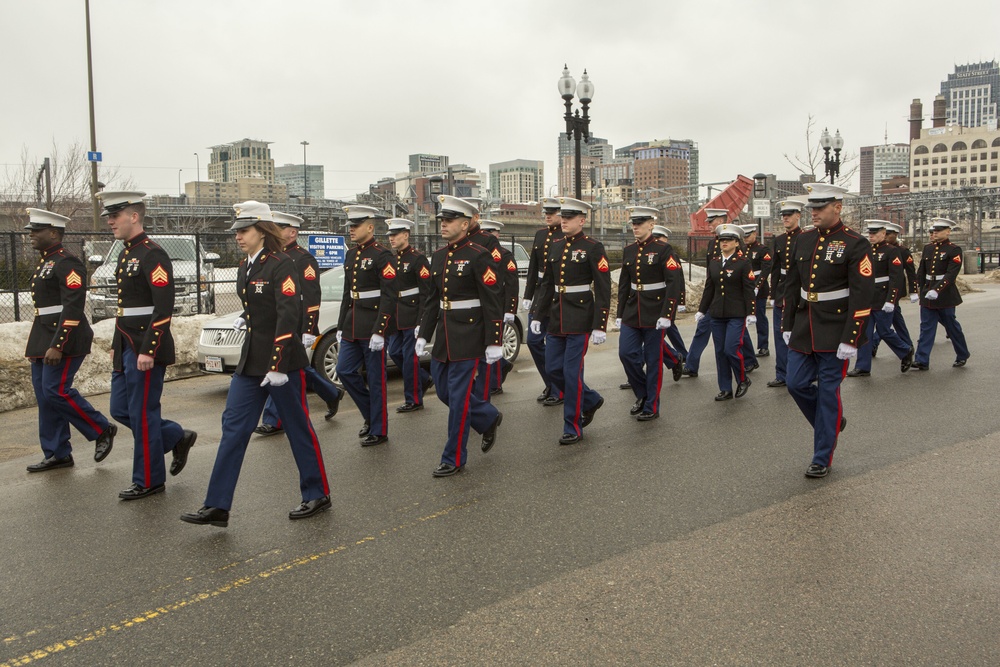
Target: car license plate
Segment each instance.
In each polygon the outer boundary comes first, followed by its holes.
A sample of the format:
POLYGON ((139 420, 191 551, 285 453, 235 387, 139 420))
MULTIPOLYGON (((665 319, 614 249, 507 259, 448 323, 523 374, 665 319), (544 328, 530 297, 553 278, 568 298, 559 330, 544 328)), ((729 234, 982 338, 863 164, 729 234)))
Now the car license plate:
POLYGON ((205 370, 209 372, 214 372, 223 373, 223 360, 219 357, 206 356, 205 361, 205 370))

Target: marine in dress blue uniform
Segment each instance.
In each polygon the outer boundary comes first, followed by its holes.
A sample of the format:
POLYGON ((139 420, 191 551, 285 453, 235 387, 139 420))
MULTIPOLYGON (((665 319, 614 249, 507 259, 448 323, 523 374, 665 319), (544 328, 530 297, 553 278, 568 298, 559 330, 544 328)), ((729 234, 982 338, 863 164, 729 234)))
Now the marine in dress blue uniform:
MULTIPOLYGON (((504 326, 514 326, 519 298, 518 268, 512 252, 500 243, 498 250, 500 258, 497 273, 501 278, 503 284, 502 291, 502 301, 504 326)), ((502 357, 492 365, 480 364, 476 382, 476 390, 486 401, 489 397, 503 392, 502 384, 514 364, 502 357)), ((481 230, 499 240, 499 235, 504 226, 502 222, 481 218, 479 224, 481 230)), ((492 250, 491 255, 495 256, 492 250)))
POLYGON ((374 223, 383 216, 373 206, 345 206, 351 239, 356 244, 346 252, 344 291, 338 325, 339 354, 337 364, 338 376, 364 418, 364 425, 358 434, 363 447, 385 443, 388 438, 386 380, 386 357, 385 342, 395 331, 395 316, 398 297, 396 258, 388 248, 378 243, 373 237, 374 223), (367 384, 359 373, 363 365, 367 371, 367 384))
POLYGON ((840 218, 846 188, 824 183, 806 184, 809 195, 807 206, 812 212, 814 228, 799 235, 793 244, 785 287, 782 332, 788 346, 787 389, 814 430, 814 456, 805 474, 812 479, 828 475, 839 434, 846 424, 839 390, 850 360, 865 340, 874 286, 871 245, 867 240, 845 226, 840 218))
POLYGON ((872 245, 875 289, 871 306, 872 312, 868 321, 867 340, 860 346, 854 368, 846 374, 850 377, 862 377, 870 375, 872 362, 873 334, 877 331, 880 336, 901 361, 901 372, 905 373, 910 369, 914 356, 914 349, 892 330, 892 314, 897 307, 899 286, 903 275, 903 261, 896 248, 884 240, 887 221, 877 220, 866 220, 865 224, 869 235, 869 241, 872 245))
MULTIPOLYGON (((600 394, 587 386, 584 380, 584 360, 589 344, 601 345, 606 341, 606 329, 610 306, 611 282, 610 267, 603 244, 583 233, 587 213, 593 208, 590 204, 572 198, 560 197, 563 237, 552 244, 546 259, 542 284, 533 306, 534 319, 549 316, 549 328, 546 340, 546 370, 564 396, 563 434, 558 441, 564 446, 582 441, 584 428, 589 425, 604 401, 600 394)), ((537 334, 541 323, 532 322, 537 334)))
MULTIPOLYGON (((272 210, 272 218, 282 233, 285 243, 282 251, 294 262, 302 301, 302 324, 300 333, 305 349, 311 348, 319 335, 319 315, 322 298, 319 266, 315 257, 298 243, 298 232, 303 221, 297 216, 272 210)), ((328 406, 324 420, 330 420, 337 414, 344 392, 320 374, 312 365, 308 364, 304 369, 307 388, 315 392, 328 406)), ((255 433, 266 435, 276 434, 282 431, 280 419, 273 400, 269 397, 264 408, 261 426, 255 429, 255 433)))
MULTIPOLYGON (((664 356, 663 363, 667 368, 672 370, 673 380, 678 381, 682 375, 684 358, 688 355, 688 350, 676 325, 676 321, 672 320, 670 326, 665 330, 664 345, 664 356)), ((653 225, 653 235, 662 239, 668 246, 679 268, 676 273, 675 280, 678 284, 679 290, 676 312, 685 312, 686 308, 685 302, 686 292, 684 276, 680 258, 669 242, 669 231, 667 227, 660 225, 653 225)))
MULTIPOLYGON (((673 324, 683 285, 680 265, 666 240, 652 234, 653 223, 657 218, 657 210, 649 207, 629 206, 628 210, 636 242, 625 247, 619 282, 616 322, 620 328, 619 357, 636 399, 630 413, 640 421, 648 421, 658 418, 659 412, 665 349, 670 349, 664 339, 665 332, 673 324)), ((680 363, 673 354, 673 364, 680 363)))
POLYGON ((95 461, 103 461, 112 449, 117 427, 93 407, 73 386, 75 374, 91 349, 93 332, 84 312, 87 288, 87 275, 83 262, 63 247, 62 240, 68 218, 42 209, 28 208, 29 221, 25 228, 30 230, 31 246, 40 252, 40 259, 31 280, 31 291, 35 314, 28 337, 25 353, 31 364, 32 383, 38 407, 39 438, 44 457, 41 462, 27 466, 28 473, 74 466, 69 425, 74 426, 87 440, 95 442, 95 461))
POLYGON ((409 237, 413 227, 413 221, 400 218, 387 219, 390 244, 396 252, 398 299, 396 309, 396 332, 388 340, 388 354, 401 371, 403 378, 404 404, 396 408, 396 412, 405 413, 423 409, 425 391, 433 384, 430 375, 420 364, 420 360, 415 351, 417 328, 420 322, 421 309, 431 286, 430 264, 426 256, 409 244, 409 237))
POLYGON ((736 399, 743 396, 752 382, 747 376, 744 341, 747 326, 755 324, 754 303, 755 276, 748 257, 737 247, 745 231, 738 225, 724 224, 716 227, 716 236, 719 241, 719 255, 710 260, 707 269, 705 286, 696 319, 703 320, 707 315, 712 317, 711 327, 716 356, 717 374, 720 392, 715 398, 716 402, 734 398, 732 383, 734 375, 738 384, 735 394, 736 399))
POLYGON ((937 218, 932 221, 930 230, 931 242, 925 246, 917 270, 917 278, 920 294, 920 331, 913 369, 928 370, 930 357, 935 341, 937 325, 941 323, 950 339, 956 355, 953 367, 962 367, 966 365, 970 352, 961 326, 956 317, 956 307, 963 302, 955 281, 962 270, 963 254, 962 248, 950 242, 949 237, 953 222, 947 219, 937 218))
POLYGON ((772 318, 775 352, 775 378, 767 383, 768 387, 786 387, 787 347, 781 332, 784 301, 784 290, 791 254, 791 249, 797 236, 803 231, 800 225, 801 215, 805 204, 792 198, 779 203, 779 210, 785 232, 775 237, 772 242, 771 294, 772 302, 772 318))
MULTIPOLYGON (((916 278, 916 269, 912 254, 908 247, 899 243, 898 236, 903 231, 902 226, 896 223, 886 222, 886 242, 897 249, 903 264, 903 273, 898 277, 897 292, 895 302, 895 308, 892 313, 892 320, 891 327, 907 346, 915 348, 899 304, 908 295, 911 303, 917 303, 919 299, 919 289, 916 278)), ((877 329, 873 331, 872 342, 872 356, 875 357, 879 344, 879 336, 877 329)))
POLYGON ((237 291, 244 309, 240 317, 246 328, 240 359, 232 379, 222 419, 222 435, 203 507, 180 517, 184 522, 223 527, 227 525, 240 472, 250 438, 268 398, 272 399, 287 435, 299 474, 302 503, 288 514, 290 519, 304 519, 330 508, 329 488, 321 448, 309 417, 304 369, 309 362, 301 338, 303 308, 298 279, 300 271, 293 260, 280 250, 284 242, 267 205, 252 200, 234 205, 236 219, 230 229, 236 232, 236 242, 248 256, 240 262, 237 273, 237 291))
POLYGON ((117 286, 118 308, 112 345, 113 357, 110 409, 113 418, 133 431, 134 445, 132 485, 118 494, 122 500, 136 500, 164 491, 166 470, 163 456, 172 451, 171 474, 176 475, 185 467, 189 452, 197 437, 195 432, 183 429, 180 424, 161 418, 160 402, 166 367, 176 360, 170 327, 174 306, 174 285, 170 255, 144 233, 143 224, 145 209, 142 192, 104 192, 94 195, 104 206, 103 213, 116 238, 123 241, 124 246, 119 256, 115 274, 117 286))
POLYGON ((494 260, 487 249, 471 241, 468 233, 479 210, 474 204, 452 196, 439 195, 439 214, 442 237, 449 243, 433 254, 431 261, 431 287, 425 299, 416 349, 418 355, 422 353, 429 336, 433 336, 431 371, 438 397, 449 409, 447 439, 438 467, 431 473, 435 477, 448 477, 462 470, 467 461, 467 445, 470 427, 483 435, 481 450, 486 453, 493 447, 503 415, 473 390, 479 359, 493 364, 502 356, 501 335, 503 322, 502 283, 494 260))
MULTIPOLYGON (((769 331, 766 313, 767 303, 770 295, 769 280, 774 262, 771 249, 761 243, 759 236, 759 229, 757 224, 744 226, 745 235, 744 240, 747 247, 745 253, 750 262, 755 278, 755 307, 757 348, 756 357, 764 357, 769 356, 769 331)), ((751 337, 747 336, 748 342, 751 337)))
MULTIPOLYGON (((541 204, 546 226, 536 232, 529 257, 528 271, 522 305, 529 313, 533 312, 533 302, 544 275, 545 262, 551 245, 563 236, 561 225, 560 206, 558 198, 544 197, 541 204)), ((538 327, 531 327, 530 322, 527 337, 527 345, 533 361, 544 383, 544 389, 536 400, 546 406, 554 406, 562 403, 563 397, 545 369, 545 345, 548 323, 547 314, 543 314, 538 327), (533 333, 536 328, 540 333, 533 333)))

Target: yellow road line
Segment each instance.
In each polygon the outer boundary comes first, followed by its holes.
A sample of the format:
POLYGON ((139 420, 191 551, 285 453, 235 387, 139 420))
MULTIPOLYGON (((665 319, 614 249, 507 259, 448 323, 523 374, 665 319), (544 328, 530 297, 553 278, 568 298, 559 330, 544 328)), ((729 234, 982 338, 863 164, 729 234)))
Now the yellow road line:
MULTIPOLYGON (((349 549, 447 515, 455 511, 470 507, 478 501, 474 500, 466 503, 451 506, 401 525, 380 531, 378 536, 367 536, 351 544, 338 546, 325 551, 298 557, 257 573, 233 580, 209 591, 204 591, 166 605, 140 613, 113 624, 29 651, 23 655, 0 664, 0 667, 20 667, 102 638, 111 634, 121 632, 205 601, 214 599, 228 592, 343 552, 349 549)), ((20 637, 24 638, 37 634, 37 629, 23 633, 20 637)), ((4 639, 5 643, 17 640, 17 636, 4 639)))

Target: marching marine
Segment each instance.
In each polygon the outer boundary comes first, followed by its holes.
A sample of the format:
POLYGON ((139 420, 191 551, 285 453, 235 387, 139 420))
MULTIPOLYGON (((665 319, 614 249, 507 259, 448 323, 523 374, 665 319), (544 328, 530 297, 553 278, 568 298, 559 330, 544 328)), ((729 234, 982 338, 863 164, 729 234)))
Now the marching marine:
POLYGON ((794 241, 801 232, 800 221, 804 206, 800 201, 786 200, 779 203, 780 214, 785 232, 775 237, 772 246, 771 293, 773 310, 772 314, 775 351, 775 378, 767 383, 768 387, 786 387, 787 346, 781 332, 785 295, 785 287, 794 241))
POLYGON ((955 281, 961 271, 963 258, 962 248, 950 242, 949 238, 953 222, 947 219, 935 218, 932 222, 930 230, 930 243, 925 246, 917 271, 920 294, 920 331, 913 369, 928 370, 930 357, 939 323, 943 326, 953 346, 956 356, 953 367, 965 366, 970 354, 962 328, 956 317, 956 307, 963 302, 955 281))
MULTIPOLYGON (((559 198, 544 197, 541 203, 546 225, 536 232, 529 258, 529 265, 522 305, 526 311, 533 312, 533 301, 543 278, 546 260, 551 245, 563 236, 561 223, 559 198)), ((563 397, 545 369, 545 345, 548 323, 548 314, 542 312, 538 327, 532 327, 529 321, 529 331, 527 337, 527 344, 534 363, 544 384, 543 390, 536 400, 546 406, 554 406, 563 403, 563 397), (533 333, 536 328, 540 333, 533 333)))

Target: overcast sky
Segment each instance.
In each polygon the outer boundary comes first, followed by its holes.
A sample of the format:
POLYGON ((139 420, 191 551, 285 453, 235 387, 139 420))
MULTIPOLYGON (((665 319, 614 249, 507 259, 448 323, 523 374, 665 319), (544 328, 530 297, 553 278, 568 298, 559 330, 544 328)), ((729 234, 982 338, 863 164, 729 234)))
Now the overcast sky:
MULTIPOLYGON (((690 138, 700 145, 702 183, 765 171, 786 179, 798 177, 782 154, 805 153, 804 129, 810 112, 821 128, 840 129, 849 152, 874 143, 908 141, 907 113, 912 98, 922 98, 927 119, 941 81, 959 64, 999 58, 1000 1, 971 0, 954 6, 926 0, 810 2, 778 0, 652 1, 438 0, 434 1, 318 0, 91 0, 91 12, 98 148, 108 166, 119 166, 150 194, 177 194, 178 169, 183 181, 195 180, 196 151, 204 180, 211 146, 247 137, 270 141, 275 164, 302 163, 302 140, 308 140, 308 163, 325 165, 326 196, 348 200, 381 177, 405 171, 409 153, 436 153, 486 172, 490 163, 519 158, 544 160, 547 185, 557 182, 556 139, 564 125, 557 83, 565 61, 577 80, 586 67, 595 85, 591 130, 617 147, 645 139, 690 138)), ((0 165, 17 164, 23 146, 39 162, 54 144, 89 143, 84 0, 0 0, 0 55, 7 94, 0 108, 0 165)))

